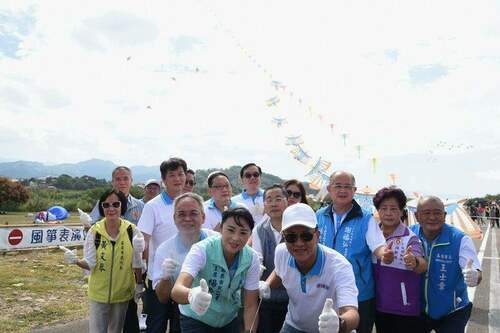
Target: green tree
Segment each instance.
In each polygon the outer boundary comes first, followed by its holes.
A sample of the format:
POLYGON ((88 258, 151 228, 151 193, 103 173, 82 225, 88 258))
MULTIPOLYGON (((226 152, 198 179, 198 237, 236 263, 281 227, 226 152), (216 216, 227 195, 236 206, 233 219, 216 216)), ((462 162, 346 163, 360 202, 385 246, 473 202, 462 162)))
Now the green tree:
POLYGON ((21 183, 15 182, 5 177, 0 177, 0 210, 6 210, 13 211, 17 209, 20 205, 28 201, 30 197, 30 193, 21 183))

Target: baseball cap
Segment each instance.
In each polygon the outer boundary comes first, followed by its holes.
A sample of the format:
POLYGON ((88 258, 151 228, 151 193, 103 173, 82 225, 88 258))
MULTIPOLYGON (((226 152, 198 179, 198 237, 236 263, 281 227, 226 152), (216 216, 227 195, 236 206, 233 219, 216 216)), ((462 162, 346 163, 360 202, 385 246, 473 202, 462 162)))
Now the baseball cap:
POLYGON ((150 179, 145 183, 144 187, 146 187, 151 184, 157 184, 161 189, 161 182, 155 179, 150 179))
POLYGON ((316 215, 312 208, 308 205, 303 203, 298 203, 290 206, 286 208, 283 214, 282 221, 282 231, 294 226, 298 225, 303 226, 310 228, 316 228, 317 224, 316 215))

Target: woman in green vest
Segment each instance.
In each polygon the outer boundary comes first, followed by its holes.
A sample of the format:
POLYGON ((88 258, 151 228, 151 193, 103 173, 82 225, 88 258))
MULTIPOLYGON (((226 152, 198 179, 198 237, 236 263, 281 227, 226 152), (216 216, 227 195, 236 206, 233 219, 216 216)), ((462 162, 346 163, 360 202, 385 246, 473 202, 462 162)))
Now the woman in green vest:
POLYGON ((258 293, 259 282, 260 262, 257 253, 246 244, 251 236, 254 223, 252 216, 247 209, 239 207, 227 210, 222 214, 221 229, 221 235, 211 237, 193 245, 182 266, 181 272, 172 290, 172 298, 178 303, 181 316, 181 328, 183 333, 225 333, 240 332, 240 323, 237 316, 242 303, 241 294, 243 290, 243 315, 245 332, 255 332, 257 327, 258 293))
POLYGON ((89 322, 89 332, 98 333, 122 332, 128 304, 131 299, 139 296, 143 289, 141 274, 142 264, 141 255, 144 248, 144 240, 140 231, 130 222, 121 218, 127 208, 127 199, 123 193, 113 189, 105 192, 99 200, 99 211, 104 218, 92 226, 87 235, 84 245, 84 259, 77 259, 76 250, 71 251, 67 250, 65 254, 65 259, 67 263, 75 264, 84 269, 90 270, 88 289, 90 313, 89 322))

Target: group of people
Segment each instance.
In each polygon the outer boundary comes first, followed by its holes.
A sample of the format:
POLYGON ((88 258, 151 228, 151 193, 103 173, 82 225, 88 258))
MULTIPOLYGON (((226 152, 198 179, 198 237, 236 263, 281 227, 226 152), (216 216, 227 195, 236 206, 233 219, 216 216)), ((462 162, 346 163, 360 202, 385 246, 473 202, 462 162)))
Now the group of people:
POLYGON ((193 172, 190 184, 186 180, 189 174, 186 162, 180 158, 171 158, 160 165, 162 185, 152 180, 146 184, 145 197, 141 201, 129 195, 133 175, 128 167, 117 167, 112 174, 113 189, 104 193, 91 214, 93 224, 85 241, 83 258, 79 259, 74 250, 65 252, 66 261, 89 270, 90 332, 138 332, 136 301, 142 297, 149 332, 198 332, 283 332, 352 332, 371 333, 375 324, 377 332, 463 332, 473 307, 467 296, 467 287, 475 287, 481 282, 481 269, 472 240, 456 228, 445 223, 446 212, 440 198, 429 196, 419 199, 416 215, 419 224, 409 227, 401 221, 407 200, 403 191, 395 186, 379 189, 373 200, 379 219, 362 209, 354 199, 356 188, 355 177, 349 172, 335 171, 330 177, 327 189, 332 203, 315 212, 308 204, 303 184, 295 179, 261 189, 261 168, 253 162, 244 165, 239 174, 245 191, 233 197, 230 179, 223 171, 214 171, 207 178, 209 201, 192 192, 195 181, 193 172), (145 269, 142 258, 148 263, 145 269))
POLYGON ((495 227, 500 228, 500 207, 498 203, 493 201, 485 205, 480 203, 473 204, 468 207, 469 213, 472 217, 472 218, 478 225, 482 226, 486 225, 489 219, 491 228, 495 227))

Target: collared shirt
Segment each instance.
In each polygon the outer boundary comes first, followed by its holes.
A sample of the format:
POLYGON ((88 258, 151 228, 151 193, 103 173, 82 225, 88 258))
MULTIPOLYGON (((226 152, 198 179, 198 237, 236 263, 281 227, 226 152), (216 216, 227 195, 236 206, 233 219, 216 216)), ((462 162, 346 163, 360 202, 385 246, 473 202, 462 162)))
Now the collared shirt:
MULTIPOLYGON (((372 215, 368 223, 368 229, 366 233, 365 238, 367 245, 373 253, 378 247, 385 245, 386 242, 382 232, 377 222, 372 215)), ((340 227, 346 217, 352 208, 344 213, 340 214, 336 213, 332 204, 332 210, 334 221, 334 232, 336 233, 340 227)))
POLYGON ((177 233, 177 228, 175 225, 173 217, 174 213, 173 200, 164 190, 162 193, 149 201, 148 201, 144 207, 143 213, 139 221, 138 226, 139 230, 144 233, 151 236, 149 243, 148 270, 148 278, 152 281, 153 263, 156 250, 160 244, 173 236, 177 233))
MULTIPOLYGON (((176 280, 180 272, 181 265, 183 264, 185 258, 191 247, 187 247, 182 241, 178 232, 176 235, 163 242, 157 249, 155 254, 152 274, 153 288, 155 289, 157 285, 160 281, 162 276, 162 264, 165 259, 169 258, 177 261, 179 265, 173 278, 174 282, 176 280)), ((214 235, 218 235, 219 233, 208 229, 202 228, 200 232, 200 240, 210 237, 214 235)))
POLYGON ((334 309, 338 312, 341 307, 349 306, 358 307, 358 291, 356 287, 354 274, 350 263, 344 257, 334 250, 319 244, 317 248, 317 255, 315 263, 307 274, 302 274, 298 269, 295 260, 286 248, 286 244, 282 243, 277 246, 275 254, 275 270, 287 291, 289 298, 288 310, 285 321, 289 325, 301 331, 318 333, 318 318, 322 311, 326 298, 332 298, 334 305, 334 309))
POLYGON ((264 216, 264 208, 263 197, 264 191, 261 189, 259 189, 256 194, 252 196, 247 193, 246 190, 238 195, 232 197, 231 199, 238 203, 242 204, 249 210, 252 215, 254 219, 255 225, 261 222, 264 216))
MULTIPOLYGON (((474 245, 472 240, 469 235, 464 235, 461 240, 460 244, 459 253, 459 264, 461 269, 465 269, 467 264, 469 260, 472 260, 472 268, 478 270, 482 271, 481 263, 480 262, 474 245)), ((435 241, 439 237, 437 237, 432 241, 427 240, 425 237, 422 237, 423 241, 423 247, 425 251, 425 257, 427 261, 430 253, 430 250, 435 241)))
MULTIPOLYGON (((202 227, 213 230, 217 224, 221 222, 222 218, 222 213, 215 205, 213 198, 212 198, 204 202, 205 221, 202 227)), ((249 209, 245 205, 237 202, 232 199, 231 198, 229 208, 243 207, 249 209)))
MULTIPOLYGON (((252 231, 252 247, 258 254, 262 256, 263 255, 262 244, 262 243, 259 237, 256 226, 254 227, 252 231)), ((270 225, 277 245, 281 242, 282 237, 281 232, 277 230, 270 223, 270 225)), ((266 221, 266 220, 271 218, 267 217, 266 218, 262 220, 262 222, 266 221)))
MULTIPOLYGON (((129 193, 127 200, 127 209, 125 213, 122 217, 133 224, 137 225, 142 213, 144 207, 144 203, 139 199, 137 199, 130 194, 129 193)), ((99 202, 97 202, 89 215, 91 216, 92 220, 93 225, 104 217, 100 215, 99 208, 99 202)))

